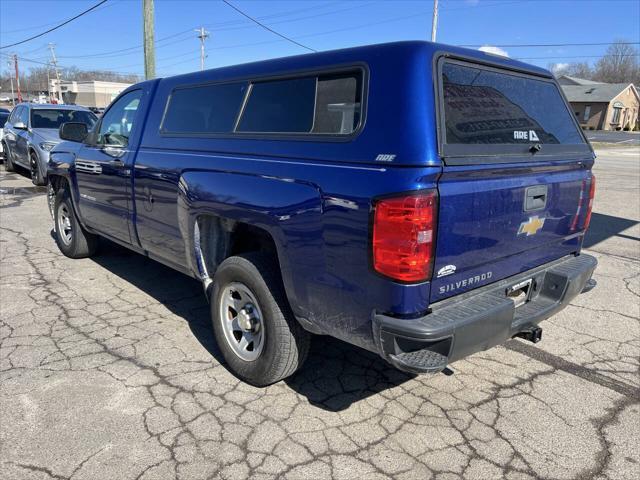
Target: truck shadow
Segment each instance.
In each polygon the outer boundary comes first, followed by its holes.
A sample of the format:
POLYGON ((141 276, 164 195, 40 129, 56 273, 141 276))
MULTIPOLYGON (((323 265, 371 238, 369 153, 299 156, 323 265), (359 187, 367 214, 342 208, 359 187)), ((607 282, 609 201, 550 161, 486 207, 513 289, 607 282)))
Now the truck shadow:
MULTIPOLYGON (((307 398, 310 403, 320 408, 331 411, 340 411, 378 392, 401 385, 415 376, 401 372, 392 367, 377 355, 327 336, 313 336, 309 357, 302 369, 293 376, 285 380, 286 384, 297 393, 307 398)), ((186 321, 195 338, 213 357, 215 362, 225 365, 224 359, 216 344, 210 320, 209 306, 199 282, 156 262, 101 238, 101 250, 91 259, 107 270, 154 298, 173 313, 186 321)))
POLYGON ((583 248, 590 248, 612 237, 617 237, 630 240, 640 241, 640 238, 620 233, 640 222, 625 218, 602 214, 593 212, 590 225, 583 244, 583 248))

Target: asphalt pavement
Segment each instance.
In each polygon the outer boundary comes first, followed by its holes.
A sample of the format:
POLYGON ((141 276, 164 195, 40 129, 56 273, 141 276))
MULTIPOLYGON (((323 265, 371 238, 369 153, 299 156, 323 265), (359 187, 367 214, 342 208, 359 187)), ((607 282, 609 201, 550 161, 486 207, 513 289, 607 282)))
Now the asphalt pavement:
POLYGON ((61 255, 53 242, 44 192, 19 174, 0 172, 0 479, 53 479, 329 479, 636 479, 640 475, 640 147, 599 149, 597 197, 586 249, 598 258, 597 288, 575 299, 565 310, 543 323, 543 341, 535 345, 517 339, 454 364, 450 375, 415 376, 396 371, 375 355, 326 337, 314 337, 311 354, 303 370, 288 380, 263 389, 247 386, 227 371, 213 339, 207 304, 198 283, 157 263, 105 242, 100 253, 92 259, 72 260, 61 255))
POLYGON ((588 139, 592 143, 597 143, 614 144, 620 146, 640 146, 640 132, 612 131, 586 131, 585 133, 588 139))

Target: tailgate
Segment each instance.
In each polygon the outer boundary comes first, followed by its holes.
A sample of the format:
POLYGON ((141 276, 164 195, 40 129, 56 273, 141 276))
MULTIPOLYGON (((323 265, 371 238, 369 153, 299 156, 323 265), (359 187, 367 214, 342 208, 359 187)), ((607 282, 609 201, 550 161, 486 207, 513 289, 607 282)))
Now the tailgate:
POLYGON ((445 165, 438 184, 440 203, 431 296, 433 302, 494 282, 580 250, 589 200, 593 154, 556 84, 551 78, 443 57, 438 64, 440 105, 439 124, 440 149, 445 165))
POLYGON ((562 165, 540 165, 530 168, 513 167, 485 168, 474 171, 446 167, 439 183, 440 205, 431 301, 436 301, 517 274, 566 255, 579 251, 585 217, 590 172, 581 162, 562 165))

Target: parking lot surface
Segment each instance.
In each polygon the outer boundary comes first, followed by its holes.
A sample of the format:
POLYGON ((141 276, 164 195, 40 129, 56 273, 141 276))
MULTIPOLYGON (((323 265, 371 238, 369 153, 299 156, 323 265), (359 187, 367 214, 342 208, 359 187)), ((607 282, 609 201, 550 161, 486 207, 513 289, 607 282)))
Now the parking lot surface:
POLYGON ((413 376, 395 370, 375 355, 326 337, 316 337, 306 367, 291 379, 260 390, 240 382, 226 370, 214 342, 205 298, 198 283, 157 263, 105 242, 100 253, 92 259, 70 260, 60 254, 51 236, 52 227, 43 191, 32 186, 24 176, 0 172, 0 474, 2 479, 166 479, 235 478, 437 479, 468 478, 639 479, 640 473, 640 148, 613 148, 599 150, 596 208, 585 247, 601 262, 596 272, 598 288, 575 299, 568 308, 543 324, 543 341, 535 346, 517 339, 452 365, 453 375, 413 376))
POLYGON ((585 131, 585 134, 590 142, 618 144, 618 146, 640 146, 640 132, 612 131, 585 131))

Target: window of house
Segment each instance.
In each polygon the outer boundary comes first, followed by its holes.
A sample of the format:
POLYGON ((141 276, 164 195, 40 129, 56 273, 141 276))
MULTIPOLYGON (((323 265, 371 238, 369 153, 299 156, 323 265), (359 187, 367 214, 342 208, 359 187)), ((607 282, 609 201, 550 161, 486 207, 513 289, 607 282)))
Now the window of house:
POLYGON ((591 109, 591 105, 588 105, 585 107, 583 121, 588 121, 590 117, 591 109))
POLYGON ((613 113, 611 122, 614 123, 619 123, 620 119, 620 113, 622 109, 620 107, 616 107, 613 109, 613 113))

